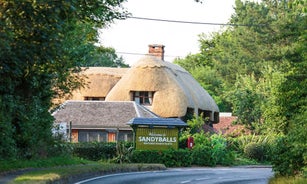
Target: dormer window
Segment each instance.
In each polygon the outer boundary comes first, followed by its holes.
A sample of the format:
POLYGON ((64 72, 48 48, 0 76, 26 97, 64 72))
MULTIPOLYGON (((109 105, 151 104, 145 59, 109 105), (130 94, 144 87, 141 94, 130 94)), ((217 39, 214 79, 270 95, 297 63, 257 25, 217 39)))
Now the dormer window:
POLYGON ((144 105, 152 105, 153 100, 154 92, 150 91, 133 91, 133 101, 134 101, 139 104, 144 105))

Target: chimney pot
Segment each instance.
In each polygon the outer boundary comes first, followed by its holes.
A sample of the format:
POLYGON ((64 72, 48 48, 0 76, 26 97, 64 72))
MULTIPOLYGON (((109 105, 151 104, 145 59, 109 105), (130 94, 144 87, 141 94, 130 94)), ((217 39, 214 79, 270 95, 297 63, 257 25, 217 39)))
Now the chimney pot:
POLYGON ((157 57, 162 60, 164 60, 164 47, 165 47, 164 45, 156 44, 150 44, 149 47, 149 54, 157 57))

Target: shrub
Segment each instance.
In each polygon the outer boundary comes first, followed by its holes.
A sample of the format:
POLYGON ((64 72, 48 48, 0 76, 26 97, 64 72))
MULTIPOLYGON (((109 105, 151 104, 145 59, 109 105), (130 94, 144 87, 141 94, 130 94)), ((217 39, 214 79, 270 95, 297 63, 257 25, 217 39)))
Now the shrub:
MULTIPOLYGON (((86 159, 95 161, 100 160, 105 160, 112 159, 117 156, 117 154, 116 143, 114 142, 89 142, 87 143, 77 143, 73 144, 73 155, 81 158, 85 158, 86 159)), ((127 147, 131 147, 131 143, 125 143, 126 148, 127 147)))
POLYGON ((176 150, 170 149, 172 150, 166 150, 162 153, 164 153, 164 163, 165 161, 166 165, 170 165, 178 167, 181 166, 185 167, 190 166, 192 162, 190 154, 190 151, 187 149, 180 149, 176 150), (170 160, 170 161, 168 164, 168 160, 170 160))
POLYGON ((192 159, 192 163, 193 165, 206 166, 211 166, 215 165, 212 161, 211 153, 211 148, 207 146, 198 146, 194 148, 193 149, 191 155, 192 159))
POLYGON ((71 143, 59 140, 54 140, 52 144, 50 146, 48 152, 53 154, 51 155, 54 156, 68 156, 72 155, 73 151, 74 147, 73 149, 73 144, 71 143))
POLYGON ((178 147, 182 149, 186 149, 188 146, 187 147, 188 137, 186 136, 184 137, 180 137, 179 142, 179 146, 178 147))
POLYGON ((245 146, 244 151, 245 156, 251 159, 254 159, 258 161, 263 161, 264 156, 264 152, 263 145, 259 143, 250 143, 245 146))
POLYGON ((192 150, 192 156, 193 164, 203 166, 214 166, 218 164, 225 165, 229 165, 234 162, 234 153, 232 150, 228 149, 228 146, 227 139, 220 134, 214 134, 210 136, 210 134, 198 133, 197 133, 193 135, 195 142, 195 146, 192 150))
POLYGON ((280 138, 277 142, 277 145, 274 150, 274 156, 272 160, 273 170, 274 170, 276 174, 286 176, 292 176, 297 175, 301 173, 306 176, 307 153, 306 143, 305 142, 305 146, 297 144, 294 144, 291 139, 292 138, 286 137, 282 137, 284 138, 280 138), (305 174, 304 172, 305 169, 305 174))
POLYGON ((129 163, 131 162, 132 152, 134 148, 132 146, 128 147, 128 145, 123 142, 118 142, 116 145, 116 157, 112 160, 113 162, 122 164, 123 163, 129 163))
POLYGON ((245 155, 244 149, 245 149, 247 145, 253 143, 262 145, 263 152, 263 156, 262 161, 271 161, 272 159, 273 153, 272 153, 274 148, 276 145, 276 139, 281 136, 277 135, 242 135, 242 136, 234 138, 228 137, 228 148, 233 151, 241 155, 245 155))
POLYGON ((154 150, 134 150, 132 156, 131 161, 135 163, 158 163, 163 164, 168 167, 177 167, 184 166, 182 167, 190 166, 192 162, 191 160, 190 151, 186 149, 181 149, 175 150, 171 149, 169 150, 160 150, 162 151, 154 150))
POLYGON ((277 141, 273 154, 274 156, 272 160, 273 169, 276 174, 289 176, 290 175, 294 176, 295 175, 301 175, 307 178, 307 136, 306 132, 307 128, 307 109, 303 108, 301 113, 296 116, 293 120, 289 121, 289 127, 288 132, 285 137, 280 137, 277 141))
POLYGON ((210 138, 211 145, 212 151, 211 150, 212 164, 214 165, 218 164, 225 165, 230 165, 234 160, 235 159, 234 152, 229 149, 227 139, 221 134, 213 134, 210 138))

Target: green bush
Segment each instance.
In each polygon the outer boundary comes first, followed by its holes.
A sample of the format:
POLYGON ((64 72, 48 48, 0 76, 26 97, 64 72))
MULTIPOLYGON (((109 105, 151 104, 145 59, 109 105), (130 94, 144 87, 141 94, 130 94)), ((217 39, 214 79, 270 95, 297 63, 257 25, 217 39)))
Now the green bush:
POLYGON ((228 146, 228 142, 226 138, 221 134, 213 134, 210 138, 211 145, 212 151, 211 150, 212 163, 213 165, 217 164, 224 165, 229 165, 233 163, 235 158, 235 154, 234 153, 228 146))
MULTIPOLYGON (((86 143, 77 143, 73 144, 73 155, 78 157, 86 159, 95 161, 100 160, 105 160, 112 159, 117 156, 117 154, 116 143, 112 142, 90 142, 86 143)), ((127 147, 131 147, 131 143, 125 143, 126 148, 127 147)))
POLYGON ((212 162, 212 156, 211 158, 212 151, 211 153, 211 148, 207 146, 198 146, 194 148, 193 149, 191 155, 192 159, 192 163, 193 165, 206 166, 212 166, 216 165, 212 162))
POLYGON ((227 139, 220 134, 214 134, 210 136, 209 134, 199 133, 197 133, 193 135, 195 141, 195 145, 191 152, 193 163, 194 165, 207 166, 214 166, 219 164, 222 165, 229 165, 233 163, 235 158, 235 155, 233 151, 228 148, 228 144, 227 139))
POLYGON ((183 137, 180 137, 179 140, 179 148, 182 149, 186 149, 187 148, 187 144, 188 140, 187 136, 183 137))
POLYGON ((250 143, 246 145, 244 149, 244 155, 249 158, 252 159, 254 159, 258 161, 263 161, 264 156, 264 152, 263 145, 259 143, 250 143))
POLYGON ((175 150, 171 149, 169 150, 160 150, 162 151, 154 150, 134 150, 132 156, 131 161, 135 163, 158 163, 163 164, 168 167, 177 167, 184 166, 182 167, 190 166, 192 162, 191 160, 190 151, 186 149, 181 149, 175 150))
POLYGON ((234 151, 240 155, 246 156, 244 151, 247 145, 253 143, 262 145, 263 152, 263 156, 262 161, 266 161, 270 162, 272 160, 274 147, 276 146, 276 139, 281 136, 277 135, 243 135, 235 138, 229 137, 227 138, 228 144, 228 148, 233 151, 234 151))
POLYGON ((131 161, 137 163, 159 163, 163 164, 168 167, 175 167, 195 165, 202 166, 214 166, 219 164, 222 165, 229 165, 233 163, 235 159, 234 151, 228 149, 227 139, 220 135, 215 134, 210 136, 209 134, 199 133, 193 135, 195 145, 192 150, 187 149, 183 149, 173 150, 174 149, 157 151, 158 150, 134 150, 132 156, 131 161))
POLYGON ((131 144, 128 144, 124 142, 118 142, 116 145, 116 149, 117 151, 116 156, 117 157, 113 158, 112 162, 117 163, 121 163, 119 164, 126 163, 130 163, 131 161, 132 153, 133 149, 134 149, 131 144), (127 146, 131 145, 130 147, 127 146))
POLYGON ((139 163, 164 163, 161 160, 162 151, 150 150, 134 150, 132 156, 132 162, 139 163))
POLYGON ((306 169, 307 161, 307 152, 306 143, 302 144, 296 144, 288 137, 282 137, 284 138, 280 138, 277 142, 277 145, 274 150, 274 156, 272 160, 273 169, 277 175, 290 176, 298 175, 302 172, 302 175, 306 175, 306 173, 307 167, 306 169))
POLYGON ((48 152, 52 153, 53 158, 55 156, 71 156, 73 152, 74 148, 72 143, 67 142, 60 140, 54 140, 53 142, 48 149, 48 152))
POLYGON ((170 149, 172 150, 166 150, 162 153, 164 153, 164 159, 165 165, 169 165, 178 167, 181 166, 185 167, 190 166, 192 162, 190 154, 190 151, 188 149, 184 149, 174 150, 170 149))
POLYGON ((300 114, 297 115, 293 120, 289 121, 289 128, 287 133, 284 137, 280 137, 277 141, 275 148, 273 151, 273 156, 272 163, 273 169, 277 175, 292 176, 299 175, 307 177, 307 136, 306 132, 307 128, 307 106, 303 106, 305 107, 300 114))

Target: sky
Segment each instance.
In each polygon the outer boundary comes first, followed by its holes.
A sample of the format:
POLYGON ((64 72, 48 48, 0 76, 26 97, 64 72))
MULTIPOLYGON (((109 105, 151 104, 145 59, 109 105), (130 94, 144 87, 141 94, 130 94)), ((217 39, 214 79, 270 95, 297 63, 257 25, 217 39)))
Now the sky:
MULTIPOLYGON (((125 63, 132 65, 140 59, 143 55, 148 53, 148 44, 161 44, 165 46, 165 60, 171 62, 177 57, 183 58, 189 54, 193 54, 198 53, 200 45, 199 42, 199 35, 203 33, 209 35, 213 32, 217 32, 222 30, 222 26, 217 26, 201 24, 188 24, 143 20, 129 18, 125 20, 117 20, 107 28, 100 30, 99 43, 106 47, 113 47, 116 51, 118 55, 123 57, 125 63), (135 53, 133 54, 126 54, 128 53, 135 53)), ((135 17, 141 17, 159 19, 186 21, 194 22, 217 23, 228 23, 232 13, 234 12, 233 6, 235 0, 203 0, 203 3, 197 3, 193 0, 130 0, 122 5, 135 17)))

